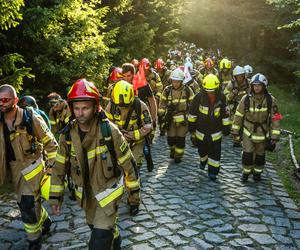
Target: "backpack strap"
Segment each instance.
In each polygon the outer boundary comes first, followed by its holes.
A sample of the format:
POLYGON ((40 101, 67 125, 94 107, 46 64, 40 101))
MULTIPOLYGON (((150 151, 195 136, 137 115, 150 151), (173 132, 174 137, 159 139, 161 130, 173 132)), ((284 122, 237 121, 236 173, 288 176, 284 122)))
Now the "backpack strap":
POLYGON ((140 128, 142 126, 141 113, 141 103, 139 98, 137 97, 135 97, 134 101, 129 110, 127 115, 125 123, 123 129, 126 130, 127 130, 129 123, 130 122, 133 111, 135 111, 138 117, 137 118, 138 127, 140 128))
POLYGON ((32 136, 34 137, 33 124, 33 117, 32 119, 33 113, 33 109, 31 108, 24 108, 23 111, 23 119, 21 125, 26 127, 27 133, 32 136))

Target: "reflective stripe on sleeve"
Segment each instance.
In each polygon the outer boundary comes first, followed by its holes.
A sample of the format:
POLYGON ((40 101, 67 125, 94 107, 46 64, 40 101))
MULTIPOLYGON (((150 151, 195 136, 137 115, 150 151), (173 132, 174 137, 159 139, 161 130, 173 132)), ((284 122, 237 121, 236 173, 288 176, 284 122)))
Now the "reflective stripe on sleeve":
POLYGON ((28 167, 22 170, 21 172, 23 175, 26 181, 30 180, 31 179, 41 172, 43 169, 43 163, 40 157, 38 160, 37 160, 28 167))

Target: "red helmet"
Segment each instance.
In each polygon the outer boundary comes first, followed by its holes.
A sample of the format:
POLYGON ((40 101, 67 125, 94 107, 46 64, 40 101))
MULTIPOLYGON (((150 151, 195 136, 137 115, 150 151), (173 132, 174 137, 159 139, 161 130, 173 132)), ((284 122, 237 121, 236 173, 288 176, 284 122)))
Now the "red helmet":
POLYGON ((99 104, 100 95, 98 90, 93 83, 88 81, 85 79, 79 79, 73 84, 68 93, 67 98, 68 103, 72 103, 73 101, 82 100, 94 100, 96 103, 99 110, 100 105, 99 104))
POLYGON ((160 58, 158 59, 157 59, 154 65, 154 68, 157 70, 162 70, 165 66, 165 62, 160 58))
POLYGON ((139 61, 136 59, 132 59, 131 63, 137 68, 139 65, 139 61))
POLYGON ((114 67, 109 76, 109 80, 112 81, 119 81, 123 79, 122 68, 118 67, 114 67))
POLYGON ((145 58, 143 58, 140 63, 140 66, 141 64, 144 68, 145 69, 150 69, 150 64, 151 66, 149 59, 145 58))
POLYGON ((210 58, 206 58, 204 62, 205 68, 210 69, 214 66, 214 63, 212 59, 210 58))

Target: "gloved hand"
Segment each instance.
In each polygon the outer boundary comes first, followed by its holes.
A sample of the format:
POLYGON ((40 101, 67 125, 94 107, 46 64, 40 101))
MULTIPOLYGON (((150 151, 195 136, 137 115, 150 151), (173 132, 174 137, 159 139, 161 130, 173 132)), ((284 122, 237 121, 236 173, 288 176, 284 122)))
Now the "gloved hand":
POLYGON ((190 137, 193 146, 197 146, 197 141, 196 136, 194 131, 191 135, 191 139, 190 137))

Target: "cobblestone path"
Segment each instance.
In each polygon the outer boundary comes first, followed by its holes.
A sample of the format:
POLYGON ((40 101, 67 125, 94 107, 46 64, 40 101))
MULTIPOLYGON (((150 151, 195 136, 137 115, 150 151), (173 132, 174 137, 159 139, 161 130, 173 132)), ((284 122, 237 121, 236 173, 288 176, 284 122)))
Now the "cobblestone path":
MULTIPOLYGON (((122 244, 124 249, 144 250, 153 249, 182 249, 186 250, 197 249, 300 249, 300 211, 285 191, 272 165, 268 164, 261 183, 255 183, 251 180, 245 185, 240 183, 239 179, 241 172, 241 156, 240 149, 233 150, 231 140, 226 138, 223 142, 222 163, 222 169, 217 181, 213 182, 208 179, 206 171, 200 170, 198 152, 188 143, 186 151, 182 164, 175 164, 168 158, 169 153, 165 137, 157 137, 153 149, 153 156, 156 167, 152 173, 142 172, 142 202, 140 214, 133 218, 128 215, 128 209, 124 203, 120 206, 119 224, 123 240, 122 244)), ((87 242, 91 231, 85 224, 84 214, 76 204, 69 200, 67 193, 61 216, 52 216, 53 222, 51 235, 44 238, 43 249, 87 249, 87 242)), ((0 249, 25 249, 26 241, 16 203, 11 195, 2 195, 0 202, 0 249)))

